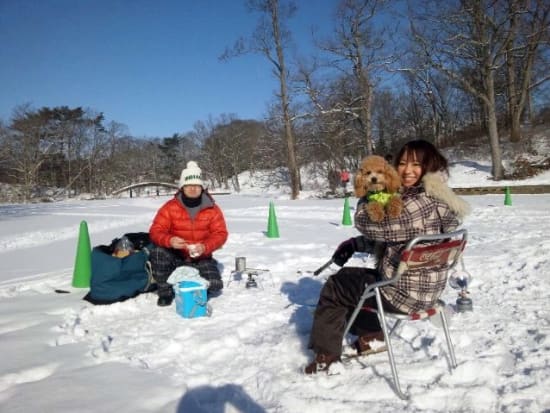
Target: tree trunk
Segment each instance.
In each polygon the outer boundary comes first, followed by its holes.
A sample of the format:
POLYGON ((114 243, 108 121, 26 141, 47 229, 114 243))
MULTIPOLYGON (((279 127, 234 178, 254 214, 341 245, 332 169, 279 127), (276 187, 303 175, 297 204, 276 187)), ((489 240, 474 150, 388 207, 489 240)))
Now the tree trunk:
POLYGON ((287 167, 289 172, 291 183, 291 199, 297 199, 300 189, 300 180, 296 154, 296 146, 295 139, 292 128, 292 123, 289 111, 289 98, 288 94, 286 69, 282 44, 278 14, 278 2, 275 0, 271 4, 272 6, 271 11, 273 32, 274 36, 278 65, 278 70, 280 85, 280 95, 283 117, 285 135, 287 147, 287 167))
POLYGON ((484 103, 486 107, 487 117, 487 126, 491 151, 492 167, 493 180, 502 180, 504 177, 504 169, 502 163, 501 151, 500 146, 497 122, 496 108, 494 88, 494 77, 492 72, 488 70, 488 74, 486 79, 487 89, 487 99, 484 99, 484 103))
POLYGON ((357 61, 354 66, 354 74, 358 82, 360 91, 362 98, 360 106, 360 111, 359 120, 364 138, 364 143, 366 151, 365 155, 369 155, 373 154, 372 129, 372 109, 373 95, 372 88, 369 82, 368 76, 365 73, 362 62, 362 56, 358 47, 355 52, 357 56, 357 61))
POLYGON ((521 112, 518 110, 516 110, 511 113, 510 136, 510 141, 513 142, 519 142, 521 139, 521 112))
MULTIPOLYGON (((291 184, 291 199, 295 200, 298 197, 300 189, 300 181, 297 162, 296 157, 295 145, 295 141, 290 120, 285 119, 285 131, 287 146, 288 155, 288 159, 287 164, 290 176, 291 184)), ((287 114, 285 118, 288 116, 287 114)))
POLYGON ((365 139, 366 155, 372 155, 374 152, 374 148, 372 136, 372 107, 373 97, 372 88, 368 85, 367 85, 364 92, 364 102, 361 106, 361 118, 363 122, 363 130, 365 139))

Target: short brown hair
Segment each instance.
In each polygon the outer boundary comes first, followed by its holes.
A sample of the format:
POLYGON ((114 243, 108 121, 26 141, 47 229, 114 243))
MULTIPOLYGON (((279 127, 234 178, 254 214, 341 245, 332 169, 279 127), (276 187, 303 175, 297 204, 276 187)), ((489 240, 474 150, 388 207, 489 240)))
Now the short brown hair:
POLYGON ((429 172, 445 172, 448 176, 448 161, 436 148, 432 143, 422 139, 412 140, 406 143, 399 151, 395 159, 395 166, 397 167, 402 157, 406 154, 408 159, 409 154, 414 153, 418 162, 420 163, 422 170, 422 175, 429 172))

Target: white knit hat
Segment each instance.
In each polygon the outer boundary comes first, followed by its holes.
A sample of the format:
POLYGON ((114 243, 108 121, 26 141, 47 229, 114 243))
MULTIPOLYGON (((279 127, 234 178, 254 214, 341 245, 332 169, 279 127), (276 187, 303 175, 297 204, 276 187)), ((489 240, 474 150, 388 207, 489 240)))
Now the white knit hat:
POLYGON ((186 168, 182 170, 179 185, 180 188, 186 185, 198 185, 203 186, 203 182, 201 178, 201 170, 196 162, 192 161, 188 161, 186 168))

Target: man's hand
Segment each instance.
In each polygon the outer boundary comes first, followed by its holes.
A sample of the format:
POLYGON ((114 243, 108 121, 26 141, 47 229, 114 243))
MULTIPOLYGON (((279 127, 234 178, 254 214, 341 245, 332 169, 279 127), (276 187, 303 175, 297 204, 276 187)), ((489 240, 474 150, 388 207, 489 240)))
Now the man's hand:
POLYGON ((178 249, 183 249, 186 244, 185 240, 183 238, 175 236, 173 236, 170 240, 170 244, 171 248, 178 249))
POLYGON ((339 266, 343 266, 353 255, 357 250, 357 243, 355 238, 350 238, 339 245, 335 251, 332 257, 333 262, 339 266))
POLYGON ((196 243, 198 244, 188 244, 187 247, 190 257, 193 258, 199 257, 201 255, 205 252, 205 248, 204 244, 200 243, 196 243))

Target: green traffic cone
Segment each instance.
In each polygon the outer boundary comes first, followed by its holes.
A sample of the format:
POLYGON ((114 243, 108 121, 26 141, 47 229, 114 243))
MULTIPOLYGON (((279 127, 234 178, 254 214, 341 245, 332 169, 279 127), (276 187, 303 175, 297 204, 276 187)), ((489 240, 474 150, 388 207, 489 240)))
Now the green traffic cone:
POLYGON ((269 238, 279 238, 279 231, 276 217, 274 205, 272 201, 270 202, 269 211, 268 221, 267 236, 269 238))
POLYGON ((348 197, 346 197, 345 200, 344 204, 344 208, 342 220, 342 225, 348 226, 352 226, 352 222, 350 210, 349 201, 348 197))
POLYGON ((511 194, 510 187, 506 186, 505 188, 505 192, 504 205, 507 206, 511 206, 512 204, 511 194))
POLYGON ((80 226, 79 234, 75 264, 73 274, 72 286, 79 288, 90 288, 91 270, 91 247, 87 224, 86 221, 81 221, 80 226))

